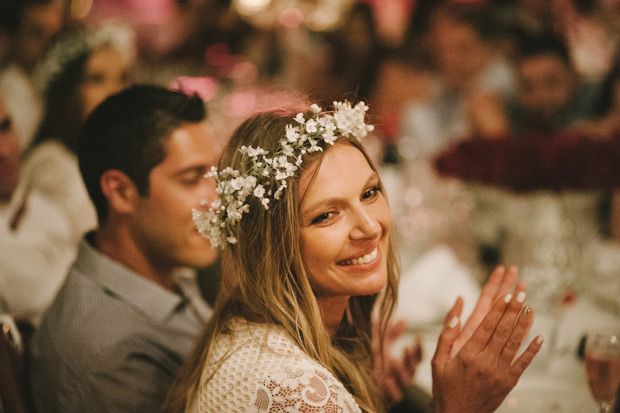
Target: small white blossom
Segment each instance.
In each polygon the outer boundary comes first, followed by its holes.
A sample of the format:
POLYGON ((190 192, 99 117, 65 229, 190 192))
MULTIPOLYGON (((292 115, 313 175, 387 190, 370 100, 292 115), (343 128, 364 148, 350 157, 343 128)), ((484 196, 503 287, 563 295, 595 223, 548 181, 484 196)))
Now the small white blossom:
POLYGON ((316 133, 318 130, 318 125, 316 121, 317 120, 311 119, 306 122, 306 132, 311 133, 316 133))
POLYGON ((265 192, 264 186, 260 184, 258 185, 257 185, 253 192, 254 196, 258 198, 262 198, 264 196, 265 192))
POLYGON ((286 137, 289 142, 295 142, 299 139, 300 135, 298 129, 294 126, 290 124, 289 123, 286 127, 286 137))

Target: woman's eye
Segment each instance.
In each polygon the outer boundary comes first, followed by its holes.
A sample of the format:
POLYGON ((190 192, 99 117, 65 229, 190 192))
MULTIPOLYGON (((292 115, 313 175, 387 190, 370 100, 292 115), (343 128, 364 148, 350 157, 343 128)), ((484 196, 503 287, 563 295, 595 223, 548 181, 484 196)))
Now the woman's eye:
POLYGON ((381 187, 379 186, 375 186, 366 191, 362 196, 362 199, 369 199, 373 198, 381 191, 381 187))
POLYGON ((319 224, 329 219, 333 214, 332 212, 325 212, 313 219, 312 224, 319 224))

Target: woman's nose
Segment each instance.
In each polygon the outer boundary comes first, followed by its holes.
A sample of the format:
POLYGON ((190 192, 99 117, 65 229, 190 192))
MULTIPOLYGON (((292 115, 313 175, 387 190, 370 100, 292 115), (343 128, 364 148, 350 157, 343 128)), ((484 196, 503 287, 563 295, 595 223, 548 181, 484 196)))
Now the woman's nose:
POLYGON ((350 235, 352 239, 375 239, 380 236, 382 230, 379 221, 370 212, 361 208, 354 212, 354 224, 350 235))

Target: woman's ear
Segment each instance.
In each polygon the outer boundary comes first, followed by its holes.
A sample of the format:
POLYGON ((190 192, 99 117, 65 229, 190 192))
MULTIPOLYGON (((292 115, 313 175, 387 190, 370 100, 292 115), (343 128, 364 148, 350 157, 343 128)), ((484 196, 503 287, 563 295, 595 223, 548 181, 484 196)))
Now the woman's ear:
POLYGON ((123 171, 112 169, 104 172, 100 179, 100 183, 101 189, 108 202, 110 212, 113 211, 122 214, 132 213, 135 209, 136 203, 139 197, 138 191, 132 180, 123 171))

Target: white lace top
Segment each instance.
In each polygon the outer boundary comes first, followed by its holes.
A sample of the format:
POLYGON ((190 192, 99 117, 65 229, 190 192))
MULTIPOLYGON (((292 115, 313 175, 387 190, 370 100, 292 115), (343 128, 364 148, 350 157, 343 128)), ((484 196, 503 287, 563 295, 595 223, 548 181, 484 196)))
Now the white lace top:
POLYGON ((352 412, 361 412, 353 397, 336 378, 333 374, 302 351, 282 328, 272 325, 251 323, 237 318, 232 320, 229 324, 233 334, 220 337, 216 342, 214 352, 210 357, 202 373, 202 383, 198 391, 196 399, 191 402, 190 412, 322 412, 329 413, 352 412), (203 381, 213 375, 207 383, 203 381))

